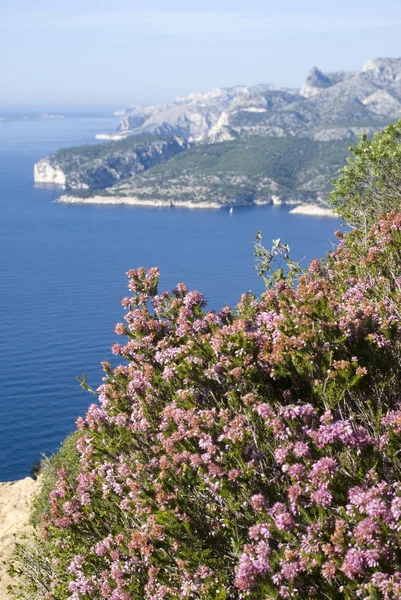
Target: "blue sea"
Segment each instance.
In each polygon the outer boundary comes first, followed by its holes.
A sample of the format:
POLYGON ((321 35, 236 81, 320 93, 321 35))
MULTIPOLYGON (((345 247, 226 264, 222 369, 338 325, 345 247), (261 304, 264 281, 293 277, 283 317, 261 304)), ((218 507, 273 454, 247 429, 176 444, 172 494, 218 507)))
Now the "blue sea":
POLYGON ((82 391, 76 377, 85 373, 90 384, 96 388, 101 382, 102 373, 99 362, 111 358, 110 346, 115 342, 114 324, 122 320, 123 310, 119 300, 127 294, 126 273, 129 268, 159 266, 161 271, 161 289, 169 289, 182 281, 204 293, 213 309, 237 302, 242 292, 249 290, 260 293, 264 288, 254 269, 253 242, 257 230, 261 230, 268 248, 272 238, 280 238, 290 244, 293 257, 306 265, 311 259, 321 256, 332 247, 333 232, 340 225, 335 219, 290 215, 288 207, 257 207, 215 211, 194 211, 183 209, 156 209, 121 206, 90 206, 57 204, 53 202, 60 194, 60 189, 35 188, 33 181, 33 166, 36 161, 61 147, 94 142, 95 133, 112 131, 118 124, 115 118, 86 118, 51 121, 0 122, 0 362, 1 408, 0 431, 0 482, 25 477, 37 459, 56 450, 65 436, 74 429, 74 419, 83 414, 93 397, 82 391))

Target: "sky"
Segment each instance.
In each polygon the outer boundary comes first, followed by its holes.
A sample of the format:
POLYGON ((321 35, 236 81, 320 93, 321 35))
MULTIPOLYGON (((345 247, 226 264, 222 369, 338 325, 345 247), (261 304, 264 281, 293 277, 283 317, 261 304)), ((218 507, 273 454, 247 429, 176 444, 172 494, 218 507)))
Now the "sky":
POLYGON ((118 109, 132 105, 164 102, 189 93, 240 84, 270 83, 288 87, 300 87, 311 67, 317 66, 324 71, 360 69, 367 60, 379 57, 401 57, 401 0, 395 0, 325 0, 124 0, 0 0, 0 108, 14 110, 44 110, 90 108, 118 109))

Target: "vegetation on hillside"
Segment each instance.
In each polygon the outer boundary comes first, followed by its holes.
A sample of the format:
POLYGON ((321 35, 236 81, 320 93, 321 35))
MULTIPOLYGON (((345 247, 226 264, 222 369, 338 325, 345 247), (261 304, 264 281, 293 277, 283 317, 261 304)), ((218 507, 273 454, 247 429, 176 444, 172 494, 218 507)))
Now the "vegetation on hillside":
POLYGON ((143 177, 158 177, 167 179, 176 178, 189 171, 193 174, 206 175, 215 175, 222 172, 232 173, 238 176, 258 176, 269 177, 283 187, 294 189, 299 185, 304 183, 304 173, 315 169, 329 166, 333 168, 342 166, 348 151, 349 142, 343 140, 336 142, 318 142, 311 140, 299 138, 280 138, 256 136, 250 136, 245 138, 214 144, 196 146, 179 155, 162 165, 157 165, 143 177))
POLYGON ((87 163, 97 159, 104 159, 113 155, 129 153, 138 149, 142 149, 151 144, 157 142, 166 142, 171 141, 172 137, 160 135, 143 135, 139 136, 129 136, 123 139, 114 141, 89 144, 65 148, 56 151, 51 157, 51 162, 60 164, 65 172, 68 173, 75 168, 77 164, 77 160, 87 163))
POLYGON ((340 216, 351 226, 366 229, 374 223, 382 213, 394 209, 399 210, 401 199, 401 120, 394 124, 390 125, 382 132, 374 135, 373 139, 363 136, 358 146, 352 147, 353 157, 348 158, 348 165, 342 169, 341 175, 334 183, 334 189, 331 195, 331 203, 340 216))
MULTIPOLYGON (((101 195, 120 196, 134 196, 144 200, 151 199, 198 202, 212 201, 221 204, 251 204, 256 201, 270 201, 273 194, 284 200, 312 200, 331 190, 330 180, 345 163, 348 151, 349 141, 320 142, 298 138, 282 138, 255 136, 248 136, 236 140, 212 144, 198 145, 184 151, 167 160, 144 171, 125 178, 106 190, 100 192, 101 195)), ((99 195, 99 190, 82 192, 78 189, 74 194, 80 197, 99 195)))
MULTIPOLYGON (((85 419, 78 418, 79 474, 71 478, 70 466, 59 471, 43 522, 42 561, 38 566, 36 580, 30 579, 13 597, 54 600, 88 600, 92 598, 119 600, 261 600, 270 599, 393 600, 401 598, 401 409, 399 391, 401 383, 401 213, 398 208, 375 218, 369 228, 357 228, 346 234, 338 232, 339 246, 322 260, 314 260, 303 272, 292 262, 288 274, 272 265, 273 256, 289 250, 277 240, 270 254, 257 244, 260 274, 266 278, 267 288, 260 298, 245 293, 235 309, 224 307, 219 313, 207 311, 204 296, 181 283, 171 292, 158 293, 158 269, 129 271, 129 296, 123 299, 126 320, 115 327, 123 342, 112 347, 122 362, 116 369, 104 362, 105 379, 98 390, 99 402, 90 405, 85 419)), ((358 197, 359 188, 349 189, 349 202, 358 197)), ((24 573, 22 558, 16 567, 24 573)))
MULTIPOLYGON (((349 142, 345 140, 326 142, 317 142, 306 138, 249 136, 226 142, 198 145, 176 154, 169 159, 137 173, 133 173, 124 156, 157 140, 145 135, 141 146, 141 137, 131 138, 106 144, 92 145, 58 151, 53 158, 65 172, 73 174, 76 181, 89 181, 88 174, 104 162, 104 167, 111 167, 120 174, 118 182, 105 191, 101 190, 101 179, 97 178, 94 190, 76 190, 75 195, 83 197, 94 195, 134 195, 140 197, 187 199, 196 203, 199 188, 203 188, 200 199, 234 203, 236 199, 251 202, 256 198, 275 193, 285 195, 304 194, 306 199, 331 190, 330 180, 345 163, 348 152, 349 142)), ((110 184, 110 178, 104 178, 105 185, 110 184)))
POLYGON ((42 515, 50 513, 49 498, 50 493, 54 487, 58 477, 59 470, 63 468, 67 469, 68 473, 68 482, 72 487, 80 471, 79 460, 79 455, 76 446, 78 440, 82 434, 78 430, 67 437, 63 442, 59 450, 51 456, 43 458, 40 465, 40 472, 41 480, 40 491, 33 501, 30 517, 30 523, 36 527, 40 526, 42 519, 42 515))

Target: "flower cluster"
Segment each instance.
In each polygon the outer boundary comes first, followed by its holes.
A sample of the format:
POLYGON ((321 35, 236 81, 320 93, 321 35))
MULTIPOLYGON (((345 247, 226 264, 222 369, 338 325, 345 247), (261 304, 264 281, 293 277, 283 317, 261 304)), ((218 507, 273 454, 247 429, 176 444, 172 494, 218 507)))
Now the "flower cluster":
POLYGON ((283 277, 259 299, 246 293, 235 310, 205 311, 205 297, 181 284, 170 293, 157 294, 158 270, 128 272, 131 296, 123 299, 126 320, 115 328, 125 341, 113 346, 113 353, 123 359, 116 369, 104 362, 105 379, 98 390, 99 402, 90 406, 86 418, 76 422, 83 433, 78 442, 81 470, 74 487, 69 485, 63 471, 51 496, 51 511, 42 525, 55 562, 48 599, 168 600, 266 598, 397 599, 401 593, 401 496, 399 446, 401 439, 400 369, 401 311, 401 213, 392 213, 381 219, 365 238, 358 232, 340 235, 340 246, 323 261, 313 261, 294 289, 283 277))

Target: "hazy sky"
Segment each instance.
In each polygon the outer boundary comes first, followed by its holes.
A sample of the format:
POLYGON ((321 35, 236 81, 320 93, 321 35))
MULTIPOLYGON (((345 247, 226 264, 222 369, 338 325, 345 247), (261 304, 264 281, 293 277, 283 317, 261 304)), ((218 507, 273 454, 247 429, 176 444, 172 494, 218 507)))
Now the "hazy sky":
POLYGON ((369 59, 381 56, 401 56, 401 0, 393 0, 256 0, 92 0, 0 0, 0 107, 28 107, 38 109, 83 106, 111 106, 117 108, 133 104, 168 100, 191 91, 205 91, 214 87, 266 82, 293 87, 300 86, 310 68, 315 65, 324 70, 358 69, 369 59))

